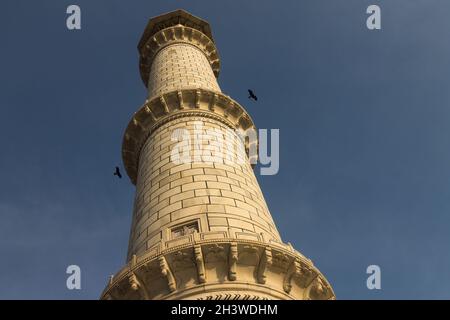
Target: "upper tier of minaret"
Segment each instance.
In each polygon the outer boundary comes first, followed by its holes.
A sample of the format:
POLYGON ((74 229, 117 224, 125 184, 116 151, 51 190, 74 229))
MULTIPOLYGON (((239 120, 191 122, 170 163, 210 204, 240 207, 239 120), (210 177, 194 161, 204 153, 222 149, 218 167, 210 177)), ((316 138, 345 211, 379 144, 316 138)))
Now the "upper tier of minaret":
POLYGON ((216 47, 213 40, 209 24, 205 21, 190 14, 183 10, 177 10, 151 19, 145 29, 138 46, 140 57, 140 71, 142 80, 148 88, 150 98, 178 89, 200 88, 217 92, 221 91, 216 79, 219 73, 220 61, 216 47))
MULTIPOLYGON (((126 130, 123 143, 122 153, 126 170, 134 185, 137 180, 138 167, 140 152, 150 134, 160 126, 176 117, 199 111, 222 122, 230 128, 245 132, 249 129, 255 129, 251 118, 244 108, 231 98, 222 93, 217 81, 220 65, 220 61, 216 47, 213 40, 209 24, 205 21, 190 14, 183 10, 176 10, 150 19, 138 45, 141 78, 148 89, 148 97, 142 107, 135 113, 126 130)), ((250 144, 246 144, 246 150, 250 151, 250 144)), ((251 155, 253 161, 257 155, 251 155)), ((257 141, 253 141, 253 145, 257 145, 257 141)))

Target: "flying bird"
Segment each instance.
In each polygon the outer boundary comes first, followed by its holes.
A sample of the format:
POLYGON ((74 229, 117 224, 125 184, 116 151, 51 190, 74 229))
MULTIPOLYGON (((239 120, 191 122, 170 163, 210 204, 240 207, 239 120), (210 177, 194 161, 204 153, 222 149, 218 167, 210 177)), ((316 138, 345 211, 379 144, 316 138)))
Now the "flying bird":
POLYGON ((120 177, 118 178, 122 178, 122 176, 120 172, 119 167, 116 166, 115 169, 114 175, 120 177))
POLYGON ((253 92, 252 90, 248 89, 249 97, 247 98, 251 99, 255 99, 253 100, 257 101, 257 97, 253 92))

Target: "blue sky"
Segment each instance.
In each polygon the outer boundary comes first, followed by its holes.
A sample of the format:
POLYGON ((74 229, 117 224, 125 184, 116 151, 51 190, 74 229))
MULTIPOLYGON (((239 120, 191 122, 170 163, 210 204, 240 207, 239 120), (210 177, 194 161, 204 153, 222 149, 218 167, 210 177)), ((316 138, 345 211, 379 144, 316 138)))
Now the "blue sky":
POLYGON ((219 83, 223 91, 246 107, 258 128, 280 128, 280 170, 277 175, 258 177, 273 217, 284 240, 312 259, 331 283, 339 299, 450 299, 450 270, 450 36, 450 1, 434 0, 365 1, 361 0, 257 1, 55 1, 5 1, 0 12, 0 147, 0 278, 2 299, 97 299, 111 275, 124 265, 131 219, 134 186, 127 179, 117 180, 112 175, 114 165, 121 164, 121 137, 132 114, 147 97, 138 72, 137 43, 149 18, 181 7, 210 22, 222 63, 219 83), (366 9, 369 4, 379 4, 382 11, 382 30, 370 31, 365 27, 366 9), (69 32, 66 27, 66 7, 78 3, 82 12, 82 30, 69 32), (82 271, 82 290, 66 290, 66 266, 78 264, 82 271), (382 290, 368 290, 366 286, 366 267, 372 264, 380 265, 382 274, 382 290), (252 88, 259 97, 257 104, 247 99, 246 88, 252 88))

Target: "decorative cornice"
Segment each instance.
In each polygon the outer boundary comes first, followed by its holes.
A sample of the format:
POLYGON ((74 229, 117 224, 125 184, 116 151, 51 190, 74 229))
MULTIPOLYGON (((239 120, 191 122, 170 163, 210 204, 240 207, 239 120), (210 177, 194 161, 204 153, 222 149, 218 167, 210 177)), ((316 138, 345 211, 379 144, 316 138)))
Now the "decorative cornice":
POLYGON ((147 39, 151 37, 160 30, 173 26, 178 25, 182 25, 196 29, 200 31, 213 40, 211 29, 209 23, 201 18, 197 17, 186 11, 182 9, 179 9, 174 11, 159 15, 150 19, 146 27, 140 40, 138 45, 138 49, 141 50, 147 39))
MULTIPOLYGON (((256 129, 250 116, 242 106, 228 96, 221 93, 197 88, 172 91, 146 101, 142 107, 136 112, 130 121, 125 132, 122 147, 122 156, 126 170, 133 184, 136 184, 137 176, 139 155, 142 148, 146 141, 153 132, 161 126, 173 120, 183 117, 200 117, 212 119, 220 122, 232 129, 239 130, 243 132, 249 129, 256 129)), ((249 146, 246 146, 247 152, 249 152, 249 146)))
POLYGON ((159 31, 147 39, 140 50, 140 70, 141 78, 147 87, 152 63, 155 57, 161 50, 170 45, 180 43, 192 45, 204 53, 210 64, 214 74, 217 79, 220 69, 220 59, 215 44, 210 38, 200 31, 196 29, 184 26, 180 24, 178 25, 172 26, 159 31))
POLYGON ((162 299, 183 297, 188 299, 204 292, 203 297, 208 297, 207 292, 217 294, 215 286, 219 284, 226 286, 231 285, 236 288, 244 284, 248 287, 247 294, 251 295, 260 290, 266 290, 269 295, 271 290, 279 292, 273 298, 283 296, 292 299, 336 299, 330 285, 318 269, 314 267, 311 261, 300 255, 297 251, 257 241, 229 238, 231 239, 220 239, 198 240, 193 243, 184 244, 165 250, 161 245, 156 251, 152 250, 131 262, 115 276, 102 294, 101 299, 162 299), (221 265, 225 263, 228 267, 228 274, 227 278, 219 282, 206 276, 205 263, 221 265), (276 286, 273 281, 281 277, 283 282, 276 286), (249 265, 254 267, 253 276, 249 269, 249 265), (151 289, 144 283, 152 283, 151 289), (154 271, 160 269, 160 276, 154 271), (216 256, 211 260, 211 252, 216 256), (161 280, 166 284, 161 287, 161 280), (196 279, 194 282, 185 279, 196 279), (224 253, 228 258, 223 259, 224 253))

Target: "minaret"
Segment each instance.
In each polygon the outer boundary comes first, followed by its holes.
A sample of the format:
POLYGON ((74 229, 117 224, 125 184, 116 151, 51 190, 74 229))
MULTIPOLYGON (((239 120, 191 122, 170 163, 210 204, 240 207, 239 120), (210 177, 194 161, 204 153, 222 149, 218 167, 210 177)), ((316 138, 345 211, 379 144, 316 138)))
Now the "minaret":
POLYGON ((334 293, 330 285, 313 263, 287 243, 283 243, 269 211, 255 176, 248 153, 258 143, 239 139, 239 133, 255 129, 253 122, 245 109, 230 97, 222 93, 217 81, 220 67, 220 60, 208 23, 182 10, 178 10, 150 19, 139 44, 141 78, 148 89, 148 98, 143 105, 133 116, 125 132, 122 152, 125 168, 136 189, 133 215, 126 266, 111 278, 101 297, 103 299, 207 299, 245 300, 268 299, 335 299, 334 293), (183 155, 194 155, 191 161, 180 160, 173 151, 181 146, 185 146, 183 155), (228 161, 234 157, 213 158, 216 151, 235 156, 236 161, 228 161), (240 143, 222 144, 223 139, 230 136, 240 143), (236 150, 245 150, 242 157, 236 150))

